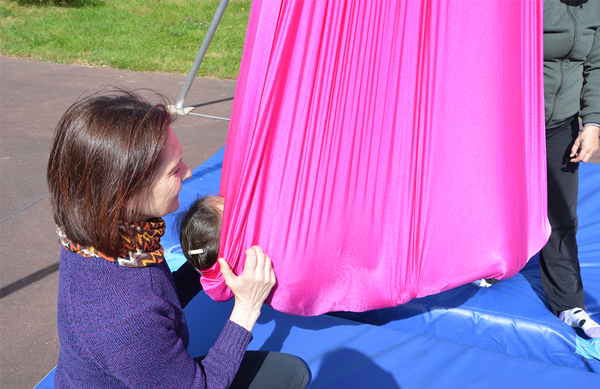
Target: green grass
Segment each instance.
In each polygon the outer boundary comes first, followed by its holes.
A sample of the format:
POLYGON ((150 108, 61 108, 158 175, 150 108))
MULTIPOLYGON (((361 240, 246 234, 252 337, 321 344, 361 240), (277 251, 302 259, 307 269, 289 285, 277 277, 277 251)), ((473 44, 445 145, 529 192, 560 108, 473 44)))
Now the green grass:
MULTIPOLYGON (((183 74, 188 73, 218 5, 219 0, 9 0, 0 0, 0 14, 1 56, 100 67, 108 67, 127 70, 183 74)), ((229 79, 236 79, 241 59, 251 4, 250 0, 230 0, 229 4, 198 72, 198 76, 229 79)))

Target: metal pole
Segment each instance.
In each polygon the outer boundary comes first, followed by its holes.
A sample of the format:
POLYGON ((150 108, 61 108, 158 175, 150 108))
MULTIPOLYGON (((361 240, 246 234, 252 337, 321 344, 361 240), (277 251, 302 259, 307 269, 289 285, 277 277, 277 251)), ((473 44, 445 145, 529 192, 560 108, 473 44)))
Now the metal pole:
POLYGON ((185 114, 187 113, 183 108, 183 103, 185 98, 198 71, 200 65, 210 44, 216 30, 228 4, 229 0, 221 0, 210 24, 194 62, 178 98, 175 107, 179 112, 185 114))

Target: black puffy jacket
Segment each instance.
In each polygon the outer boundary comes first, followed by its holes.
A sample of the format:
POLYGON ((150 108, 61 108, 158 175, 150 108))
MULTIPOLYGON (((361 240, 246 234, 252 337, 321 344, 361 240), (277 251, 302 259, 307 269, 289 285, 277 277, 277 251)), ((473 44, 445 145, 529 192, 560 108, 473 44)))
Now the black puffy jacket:
POLYGON ((584 125, 592 122, 600 125, 600 0, 581 0, 577 1, 555 0, 544 0, 544 75, 546 127, 552 127, 573 116, 579 111, 584 125))

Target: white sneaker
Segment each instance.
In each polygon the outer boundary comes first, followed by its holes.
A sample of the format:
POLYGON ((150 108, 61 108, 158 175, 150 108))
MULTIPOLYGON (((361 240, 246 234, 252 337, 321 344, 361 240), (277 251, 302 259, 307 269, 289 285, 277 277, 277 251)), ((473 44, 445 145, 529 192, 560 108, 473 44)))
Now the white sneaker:
POLYGON ((470 283, 476 286, 481 288, 485 287, 485 288, 489 287, 498 282, 500 281, 498 280, 493 278, 490 278, 486 279, 481 279, 473 281, 470 283))
POLYGON ((559 319, 574 328, 581 328, 589 338, 600 338, 600 326, 593 320, 589 316, 582 308, 577 307, 566 311, 562 311, 559 315, 559 319))

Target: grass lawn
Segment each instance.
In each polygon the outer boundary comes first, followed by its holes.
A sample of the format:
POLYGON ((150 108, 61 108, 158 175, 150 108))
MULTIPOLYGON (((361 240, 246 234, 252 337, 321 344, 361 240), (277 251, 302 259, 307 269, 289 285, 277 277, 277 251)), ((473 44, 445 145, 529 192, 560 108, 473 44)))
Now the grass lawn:
MULTIPOLYGON (((0 14, 1 56, 23 58, 61 63, 117 68, 126 70, 184 74, 188 73, 218 5, 219 0, 9 0, 0 0, 0 14)), ((246 32, 251 4, 251 0, 230 0, 227 8, 199 70, 198 76, 228 79, 237 78, 246 32)))

